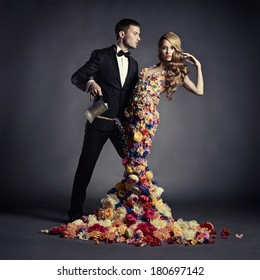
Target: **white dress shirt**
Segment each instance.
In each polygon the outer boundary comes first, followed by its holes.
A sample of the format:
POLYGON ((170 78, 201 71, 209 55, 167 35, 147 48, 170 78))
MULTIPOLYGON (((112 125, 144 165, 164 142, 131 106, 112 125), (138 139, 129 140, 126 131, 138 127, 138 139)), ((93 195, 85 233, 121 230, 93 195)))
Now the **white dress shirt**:
MULTIPOLYGON (((118 64, 120 79, 122 88, 123 87, 128 71, 128 67, 129 63, 128 58, 123 55, 122 56, 118 56, 116 55, 117 60, 118 64)), ((89 93, 89 88, 91 83, 94 81, 93 77, 93 75, 87 83, 86 88, 86 92, 89 93)), ((117 54, 121 49, 120 47, 116 45, 117 49, 117 54)))
MULTIPOLYGON (((120 77, 122 88, 123 86, 128 72, 128 68, 129 62, 127 57, 123 55, 121 56, 116 56, 117 58, 119 70, 120 77)), ((117 48, 117 54, 121 49, 118 45, 117 48)))

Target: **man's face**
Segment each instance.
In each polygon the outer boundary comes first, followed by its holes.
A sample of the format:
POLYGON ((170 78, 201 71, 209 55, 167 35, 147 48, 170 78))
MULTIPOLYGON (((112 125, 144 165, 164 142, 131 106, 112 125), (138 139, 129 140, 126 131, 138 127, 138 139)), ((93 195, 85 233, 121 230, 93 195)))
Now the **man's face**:
POLYGON ((127 49, 132 48, 134 49, 138 47, 137 46, 140 40, 140 28, 137 26, 130 25, 128 29, 124 34, 123 43, 127 49))

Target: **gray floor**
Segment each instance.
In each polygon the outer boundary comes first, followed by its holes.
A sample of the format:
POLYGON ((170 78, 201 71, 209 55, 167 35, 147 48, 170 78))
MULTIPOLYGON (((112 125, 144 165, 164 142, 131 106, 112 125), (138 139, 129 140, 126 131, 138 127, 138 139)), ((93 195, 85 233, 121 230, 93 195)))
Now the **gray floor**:
MULTIPOLYGON (((231 235, 227 240, 219 238, 216 239, 216 244, 212 245, 206 244, 193 246, 173 245, 164 244, 159 247, 152 247, 148 246, 141 248, 123 244, 103 244, 97 245, 90 241, 83 241, 76 239, 72 239, 68 240, 57 236, 52 236, 39 233, 40 229, 50 228, 50 227, 61 224, 66 220, 67 198, 61 199, 57 202, 48 200, 42 197, 37 199, 31 197, 28 201, 24 200, 11 208, 4 204, 5 211, 1 211, 1 221, 0 240, 1 246, 0 255, 0 259, 4 259, 15 260, 19 259, 28 260, 56 260, 75 259, 73 260, 96 259, 161 259, 196 260, 200 259, 205 260, 237 260, 260 259, 260 234, 259 209, 253 202, 232 201, 215 201, 208 204, 203 201, 175 201, 173 205, 169 202, 173 210, 173 216, 177 218, 181 217, 188 220, 195 219, 199 222, 210 221, 214 224, 218 233, 224 227, 231 229, 231 235), (244 238, 240 240, 235 237, 235 233, 244 233, 244 238)), ((88 199, 87 202, 88 207, 87 211, 98 207, 98 200, 94 199, 88 199)))

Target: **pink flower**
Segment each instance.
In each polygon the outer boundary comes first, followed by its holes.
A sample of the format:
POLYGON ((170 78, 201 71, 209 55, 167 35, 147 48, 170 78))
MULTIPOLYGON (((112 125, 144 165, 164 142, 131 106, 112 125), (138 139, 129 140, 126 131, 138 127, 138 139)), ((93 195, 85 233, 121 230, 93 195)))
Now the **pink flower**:
POLYGON ((91 226, 88 228, 88 231, 89 233, 93 231, 98 231, 104 233, 108 231, 108 229, 106 227, 102 226, 99 224, 95 224, 91 226))
POLYGON ((155 214, 155 211, 153 209, 149 209, 145 211, 144 210, 144 215, 147 219, 151 219, 154 218, 155 214))
POLYGON ((214 229, 214 225, 213 224, 209 222, 204 222, 206 223, 200 224, 201 229, 202 228, 207 228, 209 232, 212 232, 214 229))
POLYGON ((139 199, 140 201, 144 202, 148 202, 149 200, 149 198, 145 195, 141 195, 139 199))
POLYGON ((126 217, 126 221, 127 225, 130 225, 135 223, 137 219, 135 215, 133 214, 127 214, 126 217))
POLYGON ((148 223, 144 223, 146 222, 138 224, 137 228, 136 226, 136 231, 139 230, 141 230, 145 236, 150 235, 154 234, 153 233, 153 231, 157 230, 156 229, 152 224, 148 223))
POLYGON ((49 230, 49 234, 56 235, 63 233, 66 229, 67 227, 68 226, 64 224, 62 225, 53 227, 49 230))
POLYGON ((127 158, 123 158, 122 161, 122 163, 125 167, 127 165, 128 161, 128 159, 127 158))
POLYGON ((243 234, 235 234, 235 237, 239 239, 242 239, 243 238, 243 234))

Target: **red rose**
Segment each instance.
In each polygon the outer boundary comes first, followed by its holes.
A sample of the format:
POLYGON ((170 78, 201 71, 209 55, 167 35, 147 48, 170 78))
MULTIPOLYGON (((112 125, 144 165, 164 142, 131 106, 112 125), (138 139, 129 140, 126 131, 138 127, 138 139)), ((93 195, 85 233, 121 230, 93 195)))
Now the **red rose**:
POLYGON ((139 199, 140 201, 144 202, 148 202, 149 200, 149 198, 145 195, 141 195, 139 199))
POLYGON ((126 214, 126 222, 128 226, 134 224, 135 223, 137 219, 135 215, 133 214, 126 214))
POLYGON ((62 225, 53 227, 49 230, 49 234, 56 235, 63 233, 66 229, 68 227, 64 224, 62 225))
POLYGON ((88 231, 89 233, 93 231, 99 231, 103 233, 108 231, 108 229, 106 227, 102 226, 99 224, 95 224, 91 226, 88 228, 88 231))
POLYGON ((152 209, 149 209, 144 212, 144 216, 148 219, 152 219, 154 217, 155 213, 156 212, 152 209))
POLYGON ((209 232, 211 232, 215 229, 214 228, 213 224, 209 222, 204 222, 206 223, 200 224, 201 229, 202 228, 207 228, 209 232))

